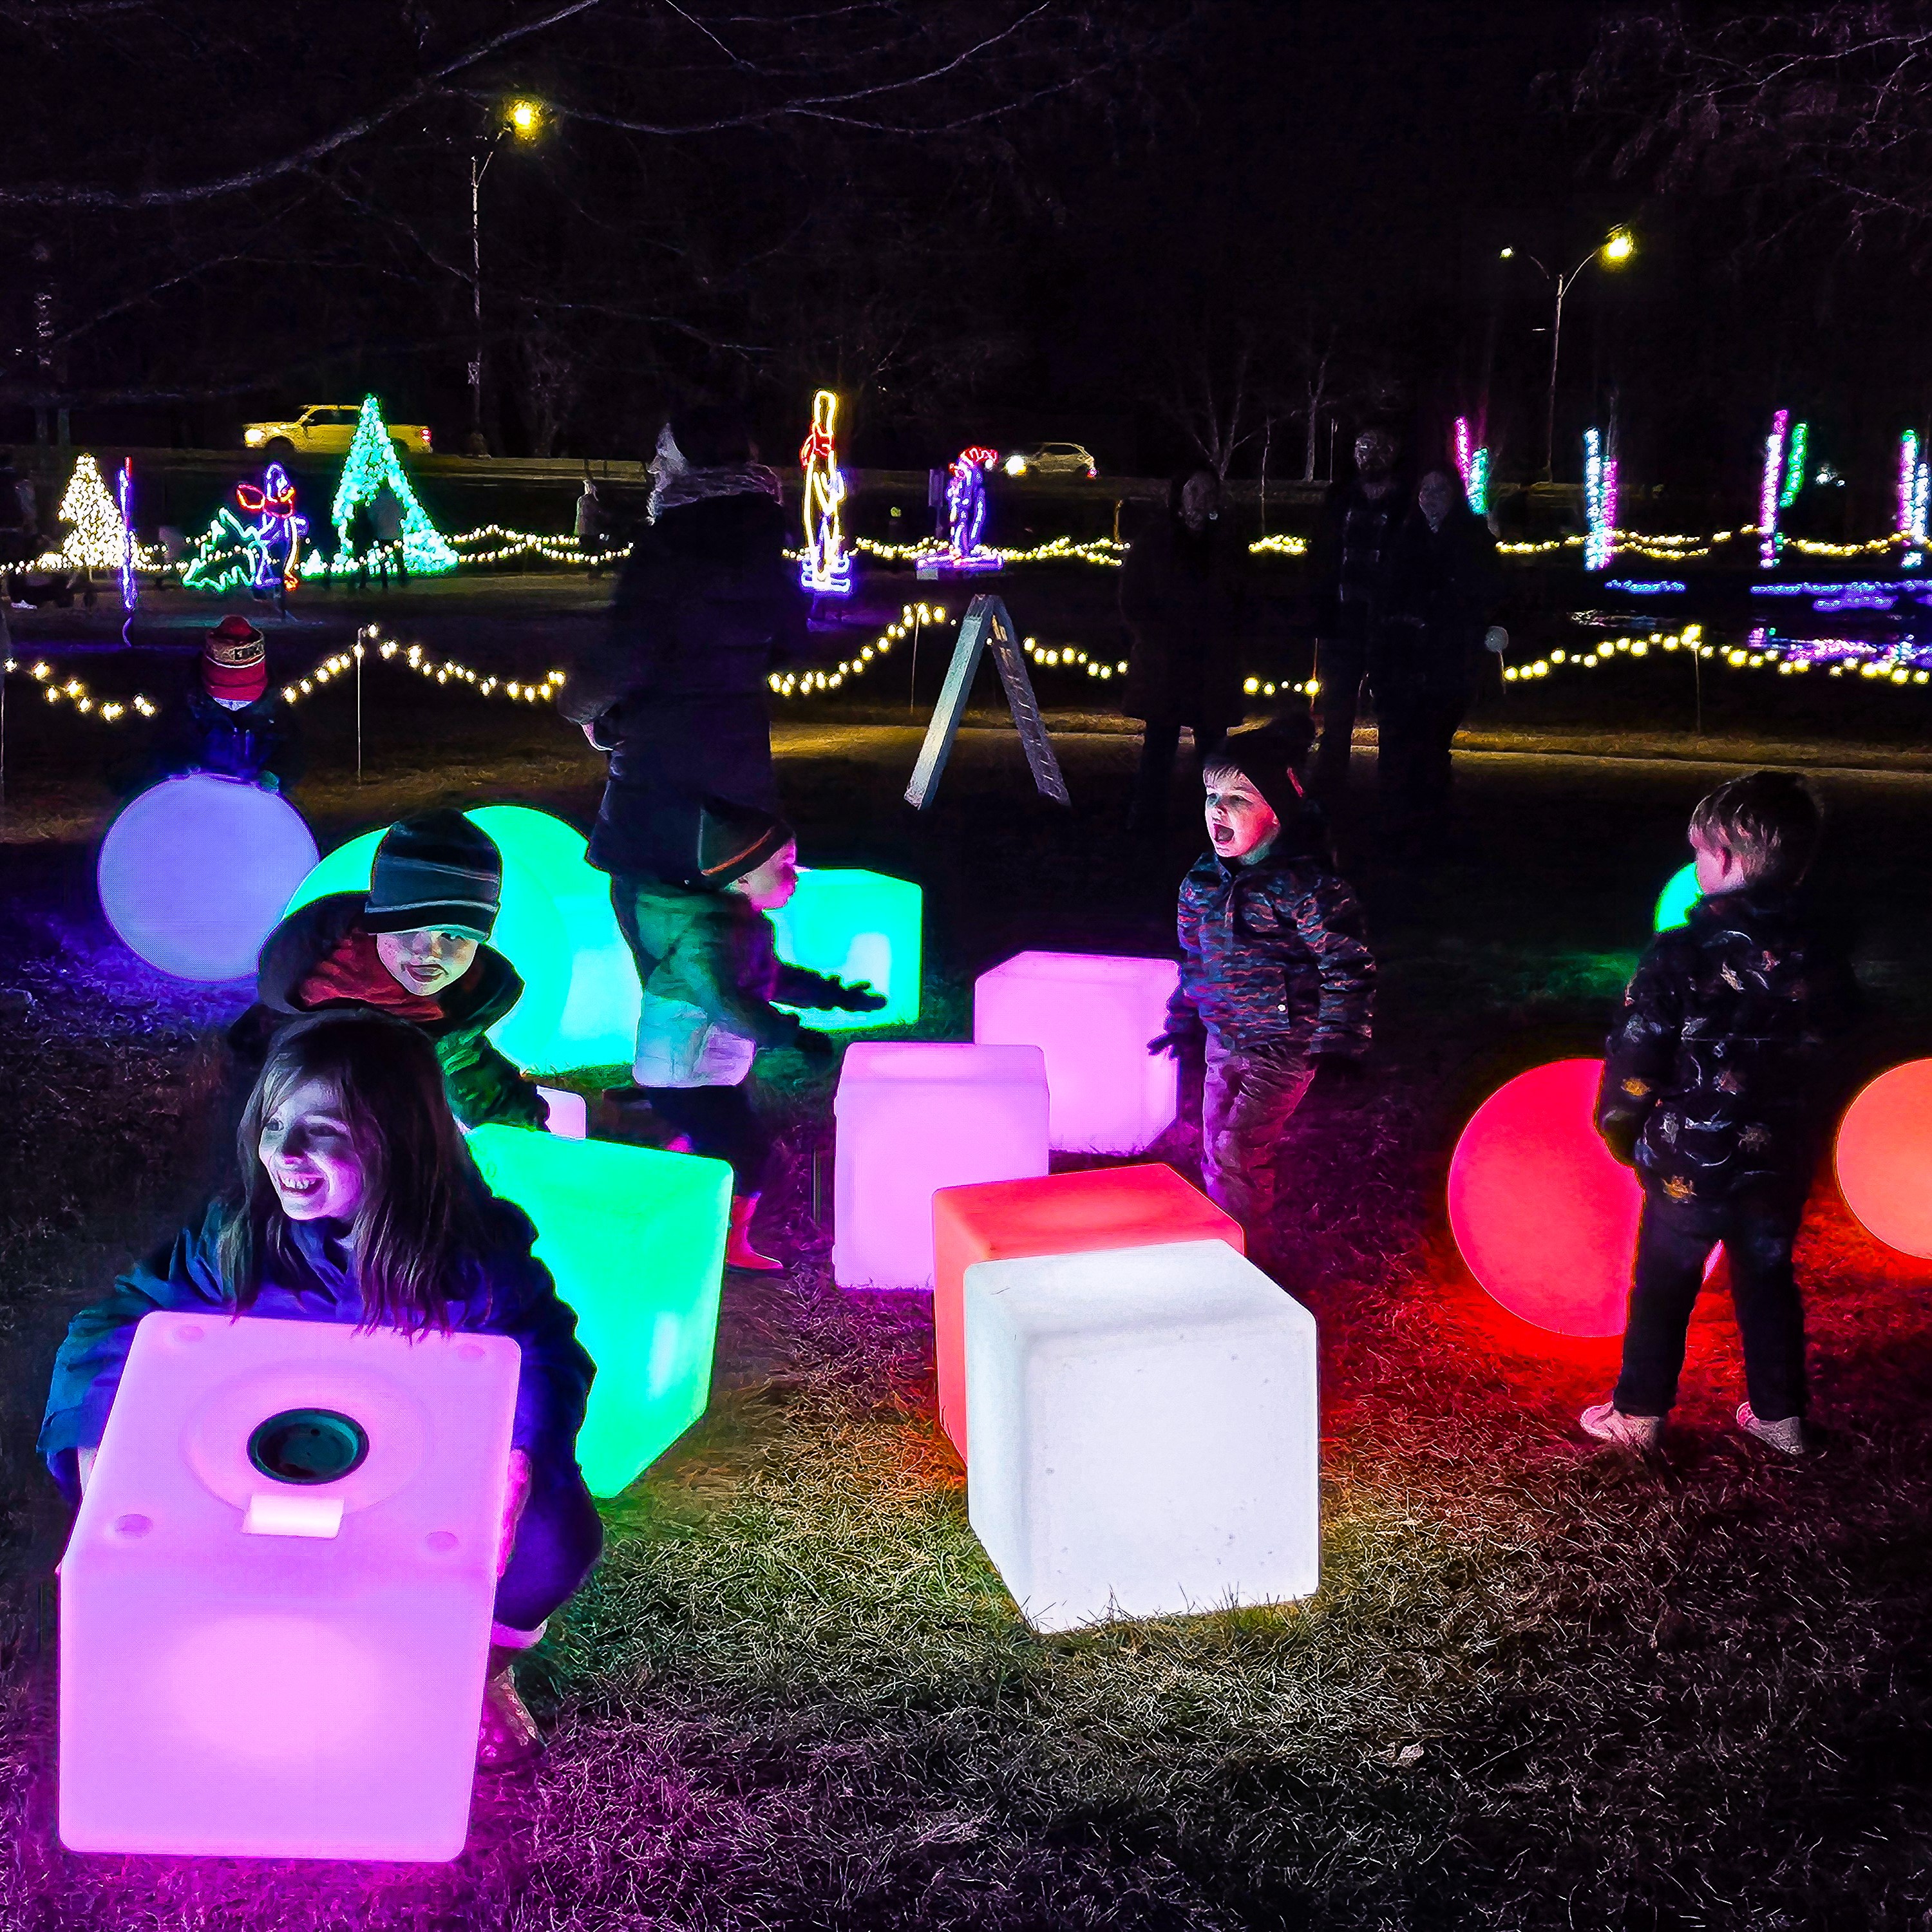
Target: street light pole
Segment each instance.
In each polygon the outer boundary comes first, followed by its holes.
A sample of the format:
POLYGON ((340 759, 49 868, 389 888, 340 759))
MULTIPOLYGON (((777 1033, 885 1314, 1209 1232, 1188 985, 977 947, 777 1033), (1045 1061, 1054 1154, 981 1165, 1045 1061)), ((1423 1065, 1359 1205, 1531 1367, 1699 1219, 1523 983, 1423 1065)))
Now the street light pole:
POLYGON ((541 128, 544 113, 538 102, 521 98, 508 104, 503 122, 484 147, 471 145, 470 156, 473 355, 467 370, 471 394, 472 447, 483 437, 482 392, 484 351, 480 242, 480 183, 503 137, 513 134, 520 140, 532 139, 541 128))
MULTIPOLYGON (((1551 354, 1546 403, 1544 482, 1553 482, 1554 430, 1564 304, 1566 294, 1584 270, 1596 260, 1614 267, 1628 260, 1636 248, 1634 238, 1628 230, 1618 229, 1564 273, 1554 275, 1534 255, 1525 256, 1555 287, 1551 354)), ((1502 260, 1511 260, 1516 252, 1513 248, 1501 250, 1502 260)))

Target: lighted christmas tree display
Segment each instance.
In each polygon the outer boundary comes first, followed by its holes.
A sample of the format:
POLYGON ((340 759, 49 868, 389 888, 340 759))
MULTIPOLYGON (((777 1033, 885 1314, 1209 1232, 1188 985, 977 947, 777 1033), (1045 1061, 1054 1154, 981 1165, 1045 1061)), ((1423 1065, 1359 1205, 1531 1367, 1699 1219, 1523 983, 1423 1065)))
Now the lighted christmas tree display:
POLYGON ((348 536, 350 518, 358 504, 373 505, 386 484, 403 512, 400 545, 404 562, 410 574, 439 574, 455 569, 460 559, 437 530, 410 487, 394 450, 375 396, 366 396, 332 508, 331 520, 338 533, 338 550, 332 561, 311 550, 302 567, 304 575, 340 574, 354 569, 357 562, 348 536))
POLYGON ((107 488, 92 454, 80 454, 58 511, 60 520, 72 527, 59 549, 42 560, 50 567, 95 568, 120 571, 127 556, 128 531, 114 498, 107 488))

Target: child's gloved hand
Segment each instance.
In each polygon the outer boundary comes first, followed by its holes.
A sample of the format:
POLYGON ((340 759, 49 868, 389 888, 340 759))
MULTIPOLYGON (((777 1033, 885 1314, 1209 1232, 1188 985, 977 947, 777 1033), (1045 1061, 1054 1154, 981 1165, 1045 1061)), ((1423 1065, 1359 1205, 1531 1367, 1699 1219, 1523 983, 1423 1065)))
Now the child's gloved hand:
POLYGON ((842 982, 836 982, 840 986, 840 994, 833 1004, 837 1010, 858 1012, 870 1012, 883 1010, 889 1003, 886 996, 878 992, 869 985, 850 986, 842 982))
POLYGON ((1364 1086, 1366 1071, 1361 1060, 1354 1056, 1328 1052, 1312 1057, 1316 1074, 1309 1090, 1311 1096, 1330 1100, 1355 1094, 1364 1086))
POLYGON ((1197 1030, 1192 1028, 1172 1024, 1160 1035, 1148 1042, 1147 1051, 1150 1057, 1166 1054, 1178 1060, 1198 1045, 1200 1036, 1197 1030))
POLYGON ((830 1036, 816 1029, 801 1027, 794 1042, 798 1050, 809 1058, 823 1060, 836 1058, 838 1050, 836 1043, 830 1036))

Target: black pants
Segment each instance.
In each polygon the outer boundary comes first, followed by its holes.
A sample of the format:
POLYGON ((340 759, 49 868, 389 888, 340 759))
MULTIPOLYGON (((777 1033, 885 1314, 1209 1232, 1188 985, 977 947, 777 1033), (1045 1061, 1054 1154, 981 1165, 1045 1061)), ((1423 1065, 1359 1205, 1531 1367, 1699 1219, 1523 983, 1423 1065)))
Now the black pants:
MULTIPOLYGON (((1160 830, 1166 824, 1182 722, 1172 718, 1147 719, 1144 727, 1141 754, 1134 787, 1128 824, 1135 830, 1160 830)), ((1197 773, 1227 736, 1226 728, 1193 726, 1192 729, 1197 773)))
POLYGON ((494 1612, 496 1621, 518 1630, 533 1630, 574 1594, 598 1558, 603 1542, 603 1527, 575 1462, 533 1456, 531 1488, 507 1566, 497 1585, 494 1612))
POLYGON ((1378 728, 1378 780, 1383 806, 1391 818, 1401 823, 1440 826, 1449 806, 1452 782, 1451 746, 1470 704, 1470 693, 1465 687, 1417 686, 1376 692, 1378 728))
POLYGON ((1802 1306, 1792 1268, 1792 1246, 1803 1210, 1802 1193, 1794 1189, 1781 1198, 1675 1203, 1646 1184, 1621 1371, 1613 1400, 1626 1414, 1663 1416, 1675 1402, 1689 1322, 1712 1250, 1721 1241, 1730 1265, 1735 1310, 1742 1340, 1748 1400, 1760 1420, 1774 1422, 1804 1414, 1807 1405, 1802 1306))
POLYGON ((1353 638, 1318 639, 1316 649, 1316 672, 1322 728, 1315 764, 1315 786, 1318 794, 1331 800, 1347 791, 1352 738, 1366 665, 1366 640, 1353 638))
POLYGON ((758 1119, 744 1086, 741 1085, 640 1088, 656 1114, 690 1140, 694 1153, 728 1161, 733 1168, 734 1195, 755 1194, 760 1190, 764 1172, 772 1149, 772 1136, 758 1119))

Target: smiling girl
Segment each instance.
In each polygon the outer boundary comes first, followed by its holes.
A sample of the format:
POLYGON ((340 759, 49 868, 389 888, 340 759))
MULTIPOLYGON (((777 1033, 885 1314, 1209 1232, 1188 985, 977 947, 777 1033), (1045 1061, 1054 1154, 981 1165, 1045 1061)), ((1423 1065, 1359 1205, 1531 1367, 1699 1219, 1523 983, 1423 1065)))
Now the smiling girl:
POLYGON ((87 1480, 139 1321, 155 1310, 196 1310, 375 1328, 501 1334, 516 1340, 522 1358, 492 1645, 478 1750, 479 1766, 501 1769, 534 1756, 541 1741, 511 1676, 510 1659, 541 1639, 547 1617, 574 1593, 601 1550, 602 1527, 576 1465, 574 1445, 595 1367, 574 1337, 575 1318, 531 1252, 535 1230, 520 1210, 489 1193, 451 1116, 436 1058, 424 1034, 400 1020, 351 1011, 301 1021, 278 1036, 248 1100, 238 1136, 238 1184, 154 1256, 122 1275, 108 1298, 76 1316, 57 1357, 39 1448, 70 1502, 87 1480))

